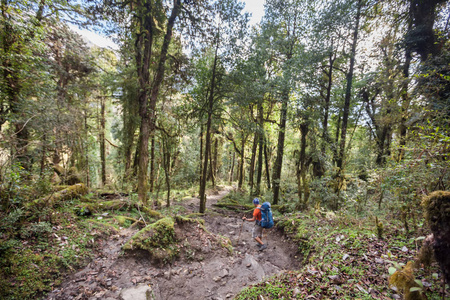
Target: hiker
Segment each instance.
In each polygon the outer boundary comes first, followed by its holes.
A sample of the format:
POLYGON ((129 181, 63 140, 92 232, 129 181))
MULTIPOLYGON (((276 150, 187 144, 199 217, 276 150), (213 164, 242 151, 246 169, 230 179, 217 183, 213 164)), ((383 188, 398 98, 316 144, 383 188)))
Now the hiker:
POLYGON ((255 221, 255 224, 252 231, 252 236, 258 244, 259 245, 257 245, 260 251, 262 251, 267 248, 267 245, 262 242, 261 237, 262 239, 262 234, 263 228, 260 223, 261 219, 262 219, 259 201, 258 197, 253 200, 253 204, 255 205, 255 208, 253 212, 253 216, 250 220, 244 216, 242 219, 243 221, 247 221, 251 222, 255 221))

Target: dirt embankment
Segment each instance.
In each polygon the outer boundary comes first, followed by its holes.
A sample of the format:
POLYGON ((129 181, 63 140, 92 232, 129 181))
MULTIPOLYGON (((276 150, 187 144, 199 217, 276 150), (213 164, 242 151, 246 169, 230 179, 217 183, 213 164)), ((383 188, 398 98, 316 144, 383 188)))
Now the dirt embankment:
MULTIPOLYGON (((260 253, 251 237, 253 223, 241 221, 242 215, 219 209, 215 209, 212 205, 227 194, 227 189, 208 197, 208 212, 204 218, 206 224, 189 223, 177 224, 175 231, 179 249, 180 257, 177 261, 161 266, 153 262, 142 252, 122 254, 121 248, 136 231, 126 228, 102 244, 102 250, 93 261, 83 269, 68 277, 60 287, 48 295, 46 299, 131 299, 135 300, 160 299, 232 299, 243 287, 259 282, 265 278, 286 270, 299 268, 295 245, 288 241, 283 234, 275 229, 268 230, 264 233, 263 240, 269 247, 260 253), (232 245, 232 252, 229 246, 230 241, 232 245)), ((198 199, 195 198, 183 204, 188 210, 194 212, 198 211, 198 199)))

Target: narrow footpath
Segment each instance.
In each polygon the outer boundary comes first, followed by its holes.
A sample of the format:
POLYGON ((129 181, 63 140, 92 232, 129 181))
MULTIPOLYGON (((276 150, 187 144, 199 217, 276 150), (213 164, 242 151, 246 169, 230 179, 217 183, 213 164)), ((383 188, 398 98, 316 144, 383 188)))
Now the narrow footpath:
MULTIPOLYGON (((83 269, 68 277, 61 286, 48 295, 46 299, 91 299, 155 300, 200 299, 232 299, 242 289, 283 271, 297 269, 299 265, 296 246, 275 229, 264 231, 263 241, 269 246, 265 251, 259 251, 251 237, 252 223, 242 221, 242 215, 215 207, 214 204, 229 193, 229 187, 215 194, 207 197, 207 213, 204 218, 206 229, 215 236, 219 235, 230 239, 233 247, 232 253, 221 247, 214 247, 208 238, 195 232, 186 232, 185 234, 201 241, 201 253, 191 253, 192 261, 184 259, 162 267, 151 263, 145 256, 123 255, 121 248, 124 243, 133 236, 136 230, 124 229, 104 242, 101 253, 83 269)), ((193 198, 181 204, 186 208, 186 213, 198 212, 199 199, 193 198)))

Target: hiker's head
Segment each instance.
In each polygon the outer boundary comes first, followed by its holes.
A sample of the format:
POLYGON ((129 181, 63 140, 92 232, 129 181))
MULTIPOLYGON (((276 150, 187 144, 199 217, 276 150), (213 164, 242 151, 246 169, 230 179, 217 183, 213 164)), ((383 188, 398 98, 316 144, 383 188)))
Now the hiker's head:
POLYGON ((253 200, 253 204, 255 205, 259 205, 259 199, 258 198, 254 198, 253 200))

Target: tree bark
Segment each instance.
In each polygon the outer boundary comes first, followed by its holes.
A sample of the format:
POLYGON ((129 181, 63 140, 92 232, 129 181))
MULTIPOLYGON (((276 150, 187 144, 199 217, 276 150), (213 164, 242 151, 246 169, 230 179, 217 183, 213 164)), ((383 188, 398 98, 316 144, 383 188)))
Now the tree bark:
POLYGON ((253 191, 254 181, 255 164, 256 158, 256 152, 258 144, 258 136, 259 138, 258 132, 255 132, 253 138, 253 142, 252 146, 250 163, 249 170, 249 181, 250 193, 252 194, 253 191))
POLYGON ((353 35, 353 40, 350 55, 350 61, 349 70, 347 76, 347 83, 344 103, 342 123, 341 133, 341 137, 339 149, 339 153, 337 161, 337 165, 339 174, 340 176, 342 174, 343 164, 345 157, 345 149, 347 129, 350 108, 351 92, 356 52, 356 49, 358 37, 361 8, 362 5, 361 0, 358 0, 357 6, 356 21, 355 27, 353 35))
POLYGON ((138 75, 141 88, 139 98, 141 121, 138 182, 138 196, 140 201, 146 205, 148 201, 147 195, 148 187, 147 177, 149 156, 148 153, 148 144, 149 138, 153 133, 155 129, 156 119, 156 106, 160 88, 164 77, 165 69, 165 64, 169 47, 172 37, 174 24, 181 10, 181 0, 174 0, 172 11, 167 23, 167 27, 160 53, 158 67, 150 91, 150 97, 148 97, 149 87, 148 89, 149 77, 149 65, 152 52, 153 27, 153 22, 152 9, 150 4, 146 1, 145 6, 147 13, 144 18, 143 31, 141 34, 142 42, 139 38, 136 44, 143 47, 144 56, 142 57, 140 51, 142 49, 137 49, 136 59, 138 68, 138 75), (142 35, 145 34, 145 39, 142 35))
POLYGON ((229 180, 231 186, 232 183, 234 178, 234 174, 235 160, 236 153, 237 152, 233 151, 232 161, 230 173, 229 176, 229 180))
MULTIPOLYGON (((43 176, 46 164, 47 156, 47 135, 45 132, 42 139, 41 155, 40 170, 40 177, 42 177, 43 176)), ((1 176, 0 179, 1 181, 1 176)))
POLYGON ((267 188, 270 189, 271 189, 270 173, 269 160, 267 150, 267 140, 265 140, 264 145, 264 150, 265 166, 266 172, 267 188))
POLYGON ((106 159, 105 138, 105 104, 106 106, 104 97, 101 97, 100 100, 101 104, 100 121, 99 140, 100 144, 101 169, 101 176, 102 186, 106 186, 106 159))
POLYGON ((169 140, 168 142, 169 137, 163 137, 163 143, 162 141, 163 147, 163 165, 165 174, 165 178, 167 190, 167 207, 170 207, 170 196, 171 190, 170 177, 171 169, 170 171, 171 162, 170 164, 171 157, 169 147, 169 140))
POLYGON ((414 26, 408 33, 408 46, 412 46, 415 51, 420 55, 422 62, 425 62, 430 56, 436 56, 440 52, 440 48, 437 42, 436 36, 433 28, 436 16, 436 6, 441 3, 444 3, 449 0, 410 0, 410 9, 411 17, 413 18, 414 26))
POLYGON ((309 196, 309 189, 308 184, 306 180, 306 171, 307 167, 306 158, 306 138, 309 131, 309 126, 307 122, 303 122, 300 126, 301 140, 301 148, 300 153, 297 173, 298 181, 298 185, 299 205, 296 207, 299 209, 304 209, 308 200, 309 196))
MULTIPOLYGON (((200 178, 199 182, 201 183, 202 181, 203 171, 203 165, 204 143, 203 139, 204 140, 203 136, 204 128, 202 123, 201 121, 200 128, 199 138, 200 140, 200 144, 199 163, 199 170, 200 178)), ((200 188, 201 186, 201 184, 200 183, 200 188)), ((200 194, 200 191, 199 192, 200 194)))
POLYGON ((211 134, 212 120, 214 100, 214 96, 216 75, 216 70, 218 58, 218 53, 219 43, 217 39, 216 45, 211 81, 208 103, 208 109, 207 114, 208 114, 206 126, 205 147, 204 156, 204 160, 200 185, 200 213, 204 213, 206 210, 206 185, 207 177, 208 163, 211 145, 211 134))
POLYGON ((325 72, 328 78, 327 85, 326 93, 324 101, 325 101, 324 109, 323 128, 322 139, 323 137, 322 146, 322 150, 321 148, 322 155, 326 155, 326 145, 329 145, 331 142, 328 132, 328 124, 329 112, 331 97, 332 81, 333 67, 336 57, 332 51, 330 51, 328 59, 329 61, 328 72, 325 72))
POLYGON ((273 204, 278 204, 279 196, 281 175, 283 158, 286 126, 289 95, 289 91, 286 87, 282 97, 282 105, 280 115, 280 121, 278 138, 277 151, 277 156, 274 165, 273 177, 272 181, 273 189, 273 204))
MULTIPOLYGON (((208 180, 212 181, 211 182, 213 188, 214 187, 216 186, 215 181, 215 152, 213 152, 213 146, 212 148, 213 143, 211 140, 211 144, 209 150, 210 151, 208 155, 209 155, 209 166, 208 171, 209 169, 208 175, 209 173, 208 180)), ((214 144, 215 145, 217 141, 217 139, 215 139, 214 144)), ((210 139, 213 140, 213 138, 210 139)))
POLYGON ((261 191, 262 170, 263 168, 263 156, 264 138, 264 134, 263 113, 263 108, 262 103, 260 100, 258 103, 258 113, 257 117, 258 123, 258 139, 259 143, 258 154, 257 175, 256 189, 255 192, 256 195, 260 195, 261 191))
MULTIPOLYGON (((398 162, 402 160, 404 156, 406 143, 407 127, 406 123, 407 121, 409 105, 410 105, 410 99, 408 91, 409 83, 409 72, 410 66, 412 59, 412 55, 411 48, 407 45, 405 49, 405 61, 403 65, 402 71, 403 75, 403 81, 401 85, 401 111, 400 109, 401 117, 399 127, 399 147, 397 159, 398 162)), ((408 25, 408 33, 412 28, 412 20, 409 20, 408 25)))
POLYGON ((242 189, 243 184, 244 180, 244 174, 245 156, 245 144, 247 137, 244 137, 244 135, 242 135, 241 145, 241 149, 240 154, 241 156, 239 164, 239 175, 238 188, 241 189, 242 189))

